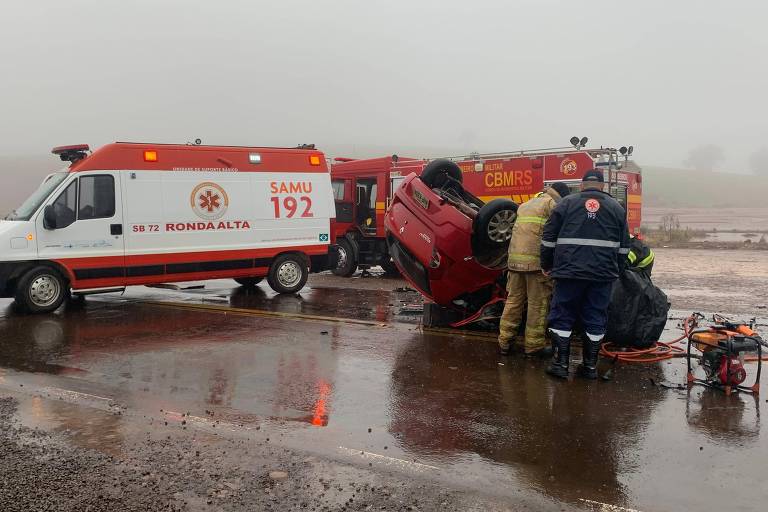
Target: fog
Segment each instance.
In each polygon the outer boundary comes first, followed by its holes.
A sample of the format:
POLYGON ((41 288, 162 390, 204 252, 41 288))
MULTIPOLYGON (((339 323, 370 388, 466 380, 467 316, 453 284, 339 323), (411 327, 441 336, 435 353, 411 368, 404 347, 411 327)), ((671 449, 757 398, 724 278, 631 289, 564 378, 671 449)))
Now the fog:
MULTIPOLYGON (((768 7, 765 2, 667 1, 622 2, 398 0, 281 1, 109 0, 3 0, 3 27, 0 33, 0 155, 45 157, 53 145, 85 142, 95 146, 115 140, 184 142, 200 137, 205 144, 286 145, 312 142, 334 154, 495 151, 566 144, 571 135, 587 136, 597 145, 634 145, 639 163, 682 167, 692 147, 713 143, 725 150, 721 170, 746 170, 750 155, 768 143, 767 70, 766 65, 768 7)), ((2 169, 4 181, 12 169, 2 169)))

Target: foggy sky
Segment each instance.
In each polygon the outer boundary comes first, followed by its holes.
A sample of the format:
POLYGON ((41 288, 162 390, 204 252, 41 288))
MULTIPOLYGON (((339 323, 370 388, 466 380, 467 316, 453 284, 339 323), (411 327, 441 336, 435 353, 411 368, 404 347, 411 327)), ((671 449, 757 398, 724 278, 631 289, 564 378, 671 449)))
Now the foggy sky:
POLYGON ((751 152, 768 144, 768 69, 766 63, 768 8, 765 1, 606 1, 304 0, 249 1, 219 0, 2 0, 0 39, 0 155, 44 155, 55 145, 85 142, 95 146, 115 140, 185 142, 198 137, 209 144, 284 145, 312 142, 331 149, 373 146, 387 152, 405 148, 495 151, 562 145, 573 135, 588 135, 593 143, 617 146, 633 144, 640 164, 681 166, 692 146, 716 142, 726 149, 724 169, 742 170, 751 152))

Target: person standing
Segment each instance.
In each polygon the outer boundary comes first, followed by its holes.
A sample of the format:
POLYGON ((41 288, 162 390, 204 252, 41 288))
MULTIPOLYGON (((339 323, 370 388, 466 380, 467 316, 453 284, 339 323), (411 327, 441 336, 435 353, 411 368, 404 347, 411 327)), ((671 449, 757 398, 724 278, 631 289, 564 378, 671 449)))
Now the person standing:
POLYGON ((548 324, 554 355, 552 363, 547 369, 548 374, 561 378, 568 378, 571 337, 574 324, 579 320, 585 331, 582 362, 577 371, 580 376, 590 379, 597 378, 596 366, 600 344, 606 332, 607 313, 613 284, 626 264, 630 248, 630 242, 625 210, 612 196, 604 191, 604 179, 602 171, 590 170, 583 177, 580 193, 571 195, 559 203, 544 227, 541 245, 541 265, 544 273, 552 277, 555 282, 548 324))
POLYGON ((635 236, 630 235, 630 251, 628 255, 628 267, 633 270, 640 272, 650 277, 654 263, 655 255, 652 249, 635 236))
POLYGON ((507 298, 500 322, 500 331, 498 341, 501 355, 508 355, 520 327, 524 310, 527 304, 527 311, 524 342, 521 348, 527 355, 550 357, 552 353, 550 345, 546 342, 546 319, 552 294, 552 281, 541 272, 540 251, 542 231, 557 203, 569 194, 569 188, 563 183, 557 182, 521 205, 518 209, 510 243, 508 257, 507 298))

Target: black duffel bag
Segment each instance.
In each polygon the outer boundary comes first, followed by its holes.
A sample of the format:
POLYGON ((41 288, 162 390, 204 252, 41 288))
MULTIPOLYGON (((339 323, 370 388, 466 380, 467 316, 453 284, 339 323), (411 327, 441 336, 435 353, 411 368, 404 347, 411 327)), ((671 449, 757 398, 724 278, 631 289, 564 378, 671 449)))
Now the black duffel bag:
POLYGON ((607 329, 605 340, 622 347, 647 348, 659 339, 665 326, 670 305, 666 294, 653 284, 649 276, 642 272, 629 269, 625 269, 618 280, 614 284, 608 316, 607 329))

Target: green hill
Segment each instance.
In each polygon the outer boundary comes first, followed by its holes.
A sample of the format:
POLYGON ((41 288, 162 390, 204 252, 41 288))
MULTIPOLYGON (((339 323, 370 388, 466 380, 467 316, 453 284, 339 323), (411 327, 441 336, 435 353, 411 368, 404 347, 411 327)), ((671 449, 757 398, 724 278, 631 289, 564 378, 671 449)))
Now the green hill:
POLYGON ((684 208, 707 207, 760 207, 768 205, 768 176, 760 176, 669 168, 644 166, 642 170, 644 205, 654 207, 684 208))

